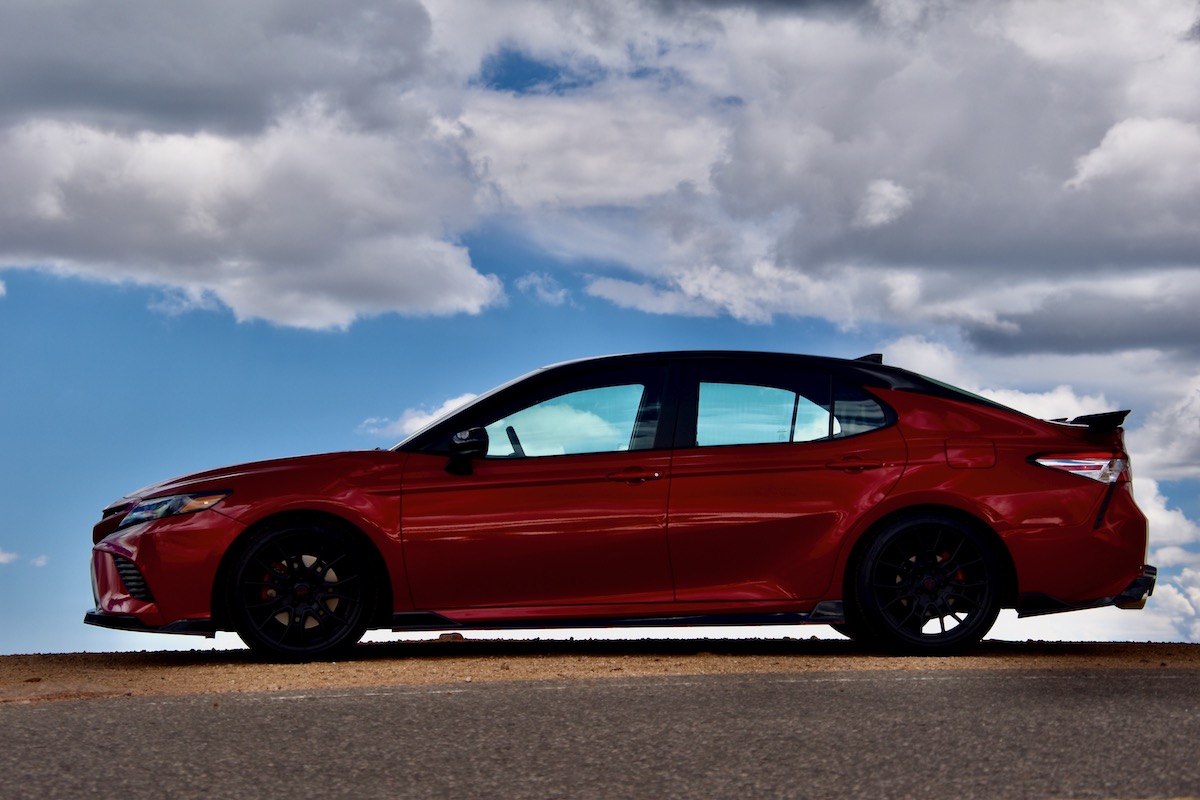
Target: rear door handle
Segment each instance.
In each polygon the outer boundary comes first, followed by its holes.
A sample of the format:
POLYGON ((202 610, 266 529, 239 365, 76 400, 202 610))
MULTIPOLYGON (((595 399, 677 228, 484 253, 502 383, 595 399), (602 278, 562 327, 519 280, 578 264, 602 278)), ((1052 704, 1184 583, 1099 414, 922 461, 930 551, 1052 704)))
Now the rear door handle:
POLYGON ((882 468, 884 466, 882 461, 876 460, 869 460, 854 456, 847 457, 829 462, 824 466, 830 469, 834 469, 854 473, 861 472, 866 470, 882 468))
POLYGON ((639 484, 654 480, 658 480, 665 477, 665 472, 661 470, 634 467, 636 468, 629 468, 606 475, 609 481, 622 482, 630 484, 639 484))

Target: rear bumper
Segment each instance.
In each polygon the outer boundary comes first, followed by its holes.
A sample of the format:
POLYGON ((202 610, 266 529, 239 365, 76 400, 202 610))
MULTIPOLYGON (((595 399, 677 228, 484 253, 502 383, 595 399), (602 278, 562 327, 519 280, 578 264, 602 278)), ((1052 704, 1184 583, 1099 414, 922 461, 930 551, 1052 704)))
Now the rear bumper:
POLYGON ((1144 608, 1148 599, 1153 593, 1156 584, 1157 570, 1154 566, 1144 565, 1139 576, 1111 603, 1119 608, 1136 610, 1144 608))
POLYGON ((1019 616, 1023 617, 1109 606, 1135 610, 1144 608, 1149 597, 1153 594, 1157 577, 1157 567, 1143 564, 1134 580, 1119 594, 1082 603, 1067 603, 1043 594, 1023 594, 1017 609, 1019 616))

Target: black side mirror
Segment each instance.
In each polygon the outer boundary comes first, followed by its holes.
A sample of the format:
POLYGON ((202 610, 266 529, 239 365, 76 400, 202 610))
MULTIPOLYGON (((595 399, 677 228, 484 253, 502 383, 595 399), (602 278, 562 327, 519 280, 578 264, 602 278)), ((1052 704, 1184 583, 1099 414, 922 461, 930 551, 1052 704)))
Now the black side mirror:
POLYGON ((489 448, 489 437, 485 428, 476 427, 454 434, 450 442, 450 459, 445 469, 452 474, 461 475, 472 474, 471 459, 486 456, 489 448))

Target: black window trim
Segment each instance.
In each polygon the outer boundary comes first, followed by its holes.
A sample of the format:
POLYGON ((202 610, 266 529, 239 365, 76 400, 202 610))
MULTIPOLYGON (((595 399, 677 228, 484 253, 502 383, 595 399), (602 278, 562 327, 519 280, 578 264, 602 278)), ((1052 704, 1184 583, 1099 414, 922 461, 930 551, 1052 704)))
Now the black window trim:
POLYGON ((449 438, 485 415, 502 416, 508 407, 516 411, 524 403, 532 405, 534 396, 552 386, 562 388, 569 381, 578 381, 579 387, 605 385, 595 380, 596 374, 618 375, 622 373, 657 371, 662 391, 659 421, 653 451, 694 448, 697 382, 694 378, 701 366, 760 366, 782 371, 818 372, 831 376, 835 404, 838 387, 848 387, 868 393, 883 411, 886 421, 882 428, 891 427, 897 420, 896 412, 871 389, 876 388, 917 392, 964 400, 962 395, 937 386, 922 376, 897 368, 824 356, 746 351, 669 351, 582 359, 538 369, 489 391, 462 409, 397 444, 393 450, 447 455, 449 438))

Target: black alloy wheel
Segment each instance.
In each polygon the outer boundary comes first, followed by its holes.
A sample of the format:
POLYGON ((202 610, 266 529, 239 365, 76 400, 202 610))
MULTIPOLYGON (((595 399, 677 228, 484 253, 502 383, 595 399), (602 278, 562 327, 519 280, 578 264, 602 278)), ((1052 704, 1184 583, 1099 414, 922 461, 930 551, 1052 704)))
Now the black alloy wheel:
POLYGON ((297 661, 329 657, 355 644, 366 630, 374 595, 368 561, 359 546, 344 532, 318 523, 289 525, 264 532, 254 539, 235 563, 229 588, 229 609, 236 632, 252 650, 275 659, 297 661))
POLYGON ((874 539, 859 562, 852 602, 856 626, 862 627, 870 641, 892 650, 914 653, 952 652, 978 643, 993 625, 999 613, 1002 575, 1000 563, 990 543, 976 528, 952 518, 931 516, 906 519, 892 524, 874 539))

